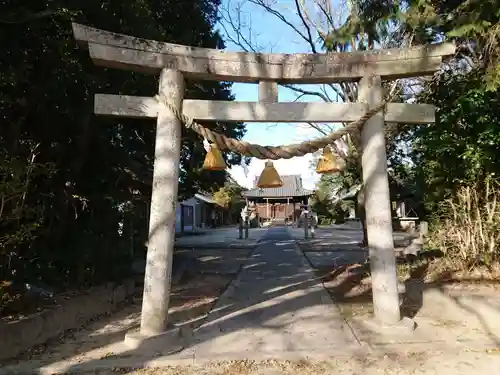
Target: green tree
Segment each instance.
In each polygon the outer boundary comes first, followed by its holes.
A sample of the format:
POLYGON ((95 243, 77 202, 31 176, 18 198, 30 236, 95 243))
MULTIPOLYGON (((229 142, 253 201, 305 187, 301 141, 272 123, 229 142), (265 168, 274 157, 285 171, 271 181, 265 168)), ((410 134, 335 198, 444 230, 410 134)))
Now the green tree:
POLYGON ((438 106, 437 121, 436 125, 416 129, 413 156, 416 169, 416 174, 428 212, 438 212, 442 201, 451 197, 464 185, 471 185, 500 173, 500 136, 497 125, 500 121, 500 90, 486 90, 483 80, 485 72, 478 69, 465 74, 445 73, 421 94, 422 99, 438 106))
POLYGON ((218 203, 222 206, 229 209, 231 216, 232 220, 235 221, 239 220, 241 210, 245 205, 246 203, 242 196, 242 194, 246 189, 241 186, 234 180, 230 177, 228 177, 227 183, 212 194, 212 198, 218 203))
MULTIPOLYGON (((500 82, 500 0, 359 0, 359 17, 350 22, 355 25, 388 21, 398 26, 392 34, 396 45, 403 35, 411 35, 413 43, 424 44, 445 39, 456 42, 458 49, 458 57, 467 61, 470 66, 480 65, 483 70, 483 78, 488 88, 494 90, 500 82)), ((352 25, 345 28, 347 33, 354 29, 352 25)))
POLYGON ((348 212, 349 208, 353 206, 353 202, 350 200, 337 201, 337 194, 345 191, 355 184, 349 180, 348 170, 344 175, 334 174, 323 174, 317 184, 316 187, 315 193, 312 200, 312 208, 317 213, 320 224, 332 222, 333 221, 337 223, 343 222, 348 212))
MULTIPOLYGON (((0 130, 0 143, 2 159, 2 171, 8 170, 10 161, 29 161, 32 145, 37 145, 36 162, 43 166, 50 164, 52 169, 42 169, 29 180, 23 204, 38 213, 32 220, 36 227, 32 233, 34 240, 18 244, 2 245, 0 257, 0 279, 14 277, 21 280, 42 278, 48 283, 62 285, 70 283, 81 285, 119 277, 130 269, 131 244, 142 251, 147 237, 148 205, 150 198, 155 132, 154 121, 93 117, 93 95, 98 92, 137 95, 152 95, 157 92, 157 77, 94 66, 87 52, 77 47, 70 28, 72 21, 107 30, 152 39, 212 48, 224 48, 223 40, 215 29, 219 0, 133 0, 125 2, 79 1, 74 0, 24 1, 7 0, 0 3, 0 42, 5 52, 0 60, 0 114, 5 123, 0 130)), ((204 154, 202 142, 193 131, 185 129, 183 135, 179 194, 183 197, 199 190, 210 190, 223 185, 226 179, 225 172, 209 173, 201 170, 204 154)), ((229 84, 188 81, 186 93, 187 98, 232 100, 229 84)), ((244 125, 237 123, 206 123, 211 127, 231 137, 240 138, 244 133, 244 125)), ((6 224, 4 211, 0 227, 14 234, 24 223, 6 224)), ((229 164, 239 163, 239 156, 225 155, 229 164)), ((26 162, 16 173, 23 173, 29 167, 26 162)), ((13 181, 23 180, 18 175, 13 181)))

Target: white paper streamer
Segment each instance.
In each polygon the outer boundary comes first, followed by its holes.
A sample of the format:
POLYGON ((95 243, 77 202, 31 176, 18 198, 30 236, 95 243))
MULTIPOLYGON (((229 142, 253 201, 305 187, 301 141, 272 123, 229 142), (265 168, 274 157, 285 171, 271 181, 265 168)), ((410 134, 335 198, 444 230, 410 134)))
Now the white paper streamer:
POLYGON ((204 137, 203 144, 204 148, 206 152, 209 152, 211 148, 209 141, 205 138, 204 137))
POLYGON ((335 140, 335 144, 340 153, 343 153, 345 157, 346 156, 348 155, 348 146, 346 142, 343 138, 338 138, 340 139, 335 140))
POLYGON ((241 160, 240 165, 243 169, 245 177, 248 177, 249 171, 247 164, 246 164, 244 159, 242 156, 241 160))

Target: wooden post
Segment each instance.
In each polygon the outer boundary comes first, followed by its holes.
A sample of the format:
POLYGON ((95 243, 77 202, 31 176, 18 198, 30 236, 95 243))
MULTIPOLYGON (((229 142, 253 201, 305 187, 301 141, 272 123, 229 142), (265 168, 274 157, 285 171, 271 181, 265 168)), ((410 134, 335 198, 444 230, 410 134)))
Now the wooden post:
POLYGON ((288 216, 289 206, 289 202, 290 198, 288 196, 287 198, 287 202, 285 208, 285 224, 289 223, 288 222, 288 216))
MULTIPOLYGON (((366 122, 362 130, 362 173, 365 190, 365 209, 372 282, 374 313, 375 317, 380 323, 395 324, 401 320, 400 313, 392 224, 388 178, 387 173, 387 160, 384 133, 384 114, 379 112, 366 122)), ((368 108, 372 108, 378 105, 382 99, 382 84, 379 76, 361 78, 358 88, 358 100, 368 104, 368 108)))
POLYGON ((426 221, 421 221, 419 225, 419 229, 420 233, 424 236, 427 236, 428 234, 428 222, 426 221))
POLYGON ((239 230, 239 239, 243 239, 243 228, 244 224, 243 223, 243 219, 240 215, 238 223, 240 224, 238 224, 239 230))
POLYGON ((203 229, 204 227, 205 219, 204 204, 201 202, 199 202, 198 205, 199 209, 200 225, 200 229, 203 229))
POLYGON ((420 221, 419 226, 419 238, 422 244, 424 244, 425 240, 428 235, 428 222, 426 221, 420 221))
POLYGON ((270 220, 269 205, 269 200, 270 199, 266 198, 266 221, 269 222, 270 220))
MULTIPOLYGON (((163 107, 159 113, 157 121, 154 168, 150 218, 148 247, 145 274, 140 331, 142 335, 151 336, 160 334, 166 331, 168 315, 175 231, 175 211, 177 198, 181 140, 181 123, 177 118, 167 107, 163 107)), ((171 104, 181 109, 184 90, 184 80, 182 75, 179 71, 168 69, 163 69, 160 76, 159 87, 159 96, 166 96, 171 104)))

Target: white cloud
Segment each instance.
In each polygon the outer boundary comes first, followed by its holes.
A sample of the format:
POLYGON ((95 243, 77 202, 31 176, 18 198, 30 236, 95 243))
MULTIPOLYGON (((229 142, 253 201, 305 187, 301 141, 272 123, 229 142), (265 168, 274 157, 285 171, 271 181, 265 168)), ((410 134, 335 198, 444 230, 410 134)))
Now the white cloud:
MULTIPOLYGON (((282 159, 273 161, 275 167, 280 175, 301 175, 304 188, 309 189, 314 189, 317 181, 319 180, 319 176, 311 166, 312 154, 308 154, 302 157, 295 157, 291 159, 282 159)), ((286 138, 291 139, 291 142, 296 143, 315 138, 321 135, 320 133, 309 125, 300 123, 294 124, 288 124, 285 123, 276 125, 275 131, 282 132, 283 135, 287 134, 286 138), (293 136, 289 137, 291 131, 293 136)), ((260 176, 266 160, 261 160, 253 158, 248 166, 249 172, 246 178, 242 166, 233 166, 229 171, 232 177, 242 186, 248 188, 252 188, 256 177, 260 176)))
MULTIPOLYGON (((303 186, 308 189, 313 189, 319 177, 314 170, 310 168, 310 162, 312 158, 311 153, 302 157, 295 157, 291 159, 282 159, 274 161, 274 165, 280 175, 301 175, 303 182, 303 186)), ((255 178, 259 176, 264 168, 265 160, 261 160, 253 158, 248 166, 249 172, 248 176, 245 177, 243 169, 241 166, 233 166, 229 171, 232 177, 242 186, 252 189, 255 178)))
MULTIPOLYGON (((319 131, 313 128, 309 124, 301 123, 291 124, 285 123, 275 124, 272 130, 267 130, 259 135, 258 139, 252 139, 251 141, 265 145, 269 142, 257 141, 261 139, 271 138, 275 140, 281 139, 281 141, 285 140, 286 143, 298 143, 308 139, 313 139, 322 135, 319 131)), ((280 175, 299 175, 302 177, 303 185, 306 189, 314 189, 316 184, 320 177, 311 166, 312 154, 308 154, 302 157, 295 157, 291 159, 282 159, 274 161, 274 165, 280 175)), ((232 177, 242 186, 248 188, 252 188, 256 177, 260 176, 266 160, 261 160, 253 158, 248 166, 249 172, 246 178, 242 166, 233 166, 229 171, 232 177)), ((278 141, 277 144, 282 143, 278 141)))
POLYGON ((296 123, 298 124, 295 124, 296 129, 295 130, 295 141, 298 142, 305 141, 303 140, 315 138, 321 135, 320 132, 312 127, 308 124, 300 123, 296 123))

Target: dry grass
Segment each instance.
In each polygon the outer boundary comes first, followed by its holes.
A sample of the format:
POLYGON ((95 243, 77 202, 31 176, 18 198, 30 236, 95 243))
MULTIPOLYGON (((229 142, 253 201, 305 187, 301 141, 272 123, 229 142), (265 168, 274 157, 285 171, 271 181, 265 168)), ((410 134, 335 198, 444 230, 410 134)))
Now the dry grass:
POLYGON ((444 213, 437 224, 432 227, 428 242, 428 247, 442 251, 449 265, 453 270, 457 269, 471 271, 477 267, 490 267, 500 262, 500 252, 498 246, 500 239, 500 192, 498 183, 487 180, 479 185, 462 187, 453 198, 444 202, 444 213))
POLYGON ((499 356, 489 353, 469 351, 444 353, 440 352, 417 353, 411 352, 401 355, 396 354, 372 355, 364 357, 338 357, 325 360, 289 361, 266 360, 262 361, 229 361, 210 363, 198 366, 142 369, 128 370, 119 373, 134 375, 266 375, 329 375, 333 374, 354 375, 364 374, 369 375, 421 375, 433 373, 444 375, 466 374, 471 375, 483 374, 492 368, 498 368, 500 360, 499 356))

